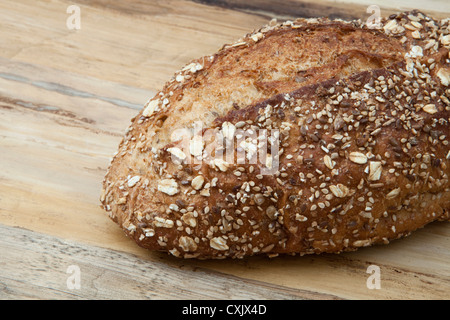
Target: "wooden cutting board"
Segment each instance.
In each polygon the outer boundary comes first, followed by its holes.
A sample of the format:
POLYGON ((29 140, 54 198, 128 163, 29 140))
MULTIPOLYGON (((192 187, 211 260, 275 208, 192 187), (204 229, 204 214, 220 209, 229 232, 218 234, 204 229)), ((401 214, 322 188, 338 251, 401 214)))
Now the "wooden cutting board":
POLYGON ((109 162, 133 116, 175 71, 192 59, 211 53, 274 18, 287 19, 302 16, 328 15, 334 17, 368 19, 367 5, 379 3, 382 16, 399 10, 416 7, 439 18, 449 17, 450 4, 447 0, 422 1, 390 0, 390 8, 382 7, 382 1, 355 1, 355 5, 339 1, 321 1, 308 2, 293 0, 275 2, 267 0, 242 1, 224 0, 216 7, 212 1, 125 1, 52 1, 2 0, 0 6, 0 299, 403 299, 450 299, 450 224, 441 222, 429 225, 405 239, 394 241, 389 245, 361 249, 357 252, 338 255, 269 258, 259 257, 242 260, 199 261, 176 259, 165 254, 148 252, 131 242, 99 207, 101 183, 109 162), (80 30, 71 30, 67 28, 68 7, 74 4, 80 8, 80 30), (371 264, 379 267, 381 289, 371 289, 367 285, 371 264))

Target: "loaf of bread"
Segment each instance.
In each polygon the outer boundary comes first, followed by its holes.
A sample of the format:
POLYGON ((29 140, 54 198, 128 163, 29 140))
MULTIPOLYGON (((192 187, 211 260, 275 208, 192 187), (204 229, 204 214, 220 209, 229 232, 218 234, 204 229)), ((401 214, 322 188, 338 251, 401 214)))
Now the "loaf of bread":
POLYGON ((273 22, 212 54, 193 61, 180 70, 145 106, 132 121, 106 174, 101 199, 102 206, 127 235, 144 248, 168 252, 177 257, 206 259, 211 258, 239 258, 259 254, 272 257, 283 254, 341 253, 403 237, 435 220, 449 221, 450 197, 450 159, 449 142, 450 100, 450 19, 437 21, 416 10, 390 16, 382 20, 380 28, 369 28, 364 22, 321 19, 300 19, 279 24, 273 22))

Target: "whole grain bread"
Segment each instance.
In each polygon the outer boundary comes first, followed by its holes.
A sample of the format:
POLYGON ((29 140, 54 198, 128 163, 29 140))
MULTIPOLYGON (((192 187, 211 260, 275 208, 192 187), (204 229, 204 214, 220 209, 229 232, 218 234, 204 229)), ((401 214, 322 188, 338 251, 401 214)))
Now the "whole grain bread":
POLYGON ((144 248, 169 252, 175 256, 187 258, 240 258, 261 253, 273 256, 280 254, 339 253, 400 238, 435 220, 449 220, 450 198, 450 155, 449 146, 450 96, 450 28, 448 19, 436 21, 417 10, 390 16, 382 21, 382 28, 372 30, 359 20, 350 22, 324 19, 300 19, 279 24, 273 22, 210 55, 193 61, 178 72, 132 121, 111 163, 103 183, 101 202, 110 217, 122 227, 126 234, 144 248))

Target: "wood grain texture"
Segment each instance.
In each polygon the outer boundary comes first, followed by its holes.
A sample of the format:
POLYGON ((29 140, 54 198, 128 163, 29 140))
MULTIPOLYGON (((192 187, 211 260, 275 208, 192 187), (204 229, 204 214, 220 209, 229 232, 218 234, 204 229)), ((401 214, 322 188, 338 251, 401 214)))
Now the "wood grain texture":
POLYGON ((446 18, 447 14, 450 10, 450 2, 443 0, 422 1, 414 0, 398 0, 389 2, 380 0, 364 0, 360 1, 344 0, 318 0, 314 1, 294 0, 275 1, 267 0, 255 0, 251 1, 231 0, 192 0, 196 2, 207 4, 240 11, 271 18, 276 17, 283 19, 294 19, 300 17, 308 18, 315 17, 328 17, 332 19, 366 19, 372 13, 367 13, 367 7, 371 5, 376 5, 380 7, 382 16, 387 16, 393 13, 414 8, 418 8, 429 14, 439 18, 446 18))
POLYGON ((13 296, 22 299, 33 299, 45 297, 49 299, 205 299, 214 300, 218 298, 229 299, 304 299, 337 299, 333 296, 273 285, 263 282, 250 280, 187 265, 169 266, 162 261, 143 259, 131 254, 82 244, 18 228, 0 226, 0 248, 2 255, 0 266, 3 272, 0 276, 0 300, 13 296), (77 266, 80 272, 80 289, 67 286, 67 280, 73 273, 68 267, 77 266))
MULTIPOLYGON (((255 9, 235 9, 179 0, 114 2, 110 1, 52 1, 6 0, 0 2, 0 135, 0 272, 2 299, 23 298, 41 299, 52 298, 95 299, 134 297, 143 299, 185 297, 228 299, 246 297, 244 291, 253 292, 262 298, 289 299, 310 298, 378 299, 385 298, 450 299, 450 229, 448 223, 434 223, 403 240, 395 241, 388 246, 368 248, 349 254, 296 257, 282 257, 271 260, 262 257, 243 260, 211 261, 179 260, 162 254, 146 252, 130 241, 99 207, 101 183, 109 162, 133 116, 176 70, 191 59, 210 53, 275 17, 282 18, 283 14, 266 6, 262 15, 255 9), (65 286, 67 264, 79 264, 82 270, 93 268, 84 275, 85 291, 69 292, 65 286), (66 8, 74 2, 81 7, 82 29, 75 31, 66 28, 66 8), (367 267, 372 264, 381 266, 381 290, 370 290, 366 287, 367 267), (166 281, 156 280, 159 273, 166 275, 166 281), (152 287, 152 283, 160 283, 161 289, 152 287), (191 289, 189 279, 197 284, 191 289), (133 265, 140 266, 130 274, 133 265), (111 259, 119 261, 116 268, 111 259)), ((445 8, 446 2, 436 1, 436 9, 445 8)), ((449 10, 440 12, 447 17, 449 10)))

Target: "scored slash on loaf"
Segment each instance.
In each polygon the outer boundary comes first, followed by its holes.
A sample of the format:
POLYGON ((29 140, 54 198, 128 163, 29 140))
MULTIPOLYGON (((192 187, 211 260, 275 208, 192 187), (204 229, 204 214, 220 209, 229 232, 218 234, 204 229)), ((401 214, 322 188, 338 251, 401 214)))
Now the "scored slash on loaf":
POLYGON ((103 182, 101 203, 111 218, 121 226, 126 234, 144 248, 168 252, 174 256, 186 258, 239 258, 259 254, 272 257, 281 254, 341 253, 403 237, 435 220, 449 221, 450 197, 450 153, 449 149, 450 93, 450 34, 449 19, 437 21, 416 10, 391 16, 383 20, 381 29, 370 29, 361 22, 321 19, 299 19, 278 24, 272 22, 212 55, 197 59, 180 70, 132 121, 113 159, 103 182))

